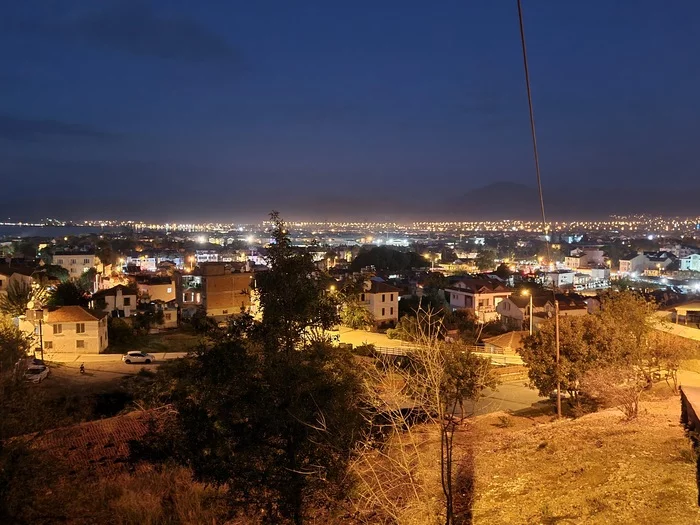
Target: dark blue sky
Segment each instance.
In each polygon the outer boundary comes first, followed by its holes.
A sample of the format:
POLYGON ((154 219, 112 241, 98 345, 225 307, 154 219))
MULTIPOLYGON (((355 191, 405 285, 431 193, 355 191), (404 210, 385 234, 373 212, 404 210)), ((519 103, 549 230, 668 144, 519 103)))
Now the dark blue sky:
MULTIPOLYGON (((274 206, 291 218, 429 216, 437 218, 457 207, 468 217, 469 202, 458 198, 478 187, 505 180, 534 185, 516 1, 371 1, 339 2, 317 1, 193 2, 186 0, 151 2, 38 1, 7 2, 0 23, 0 173, 7 197, 4 216, 114 217, 174 220, 258 218, 274 206)), ((700 141, 700 3, 696 1, 523 1, 545 188, 574 192, 580 187, 700 188, 698 148, 700 141)))

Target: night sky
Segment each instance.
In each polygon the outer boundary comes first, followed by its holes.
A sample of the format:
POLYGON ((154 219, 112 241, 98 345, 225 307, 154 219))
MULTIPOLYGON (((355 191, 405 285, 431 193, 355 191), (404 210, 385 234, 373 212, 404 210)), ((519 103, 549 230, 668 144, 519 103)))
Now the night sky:
MULTIPOLYGON (((251 1, 76 2, 24 0, 4 3, 0 26, 0 183, 3 196, 0 214, 19 219, 47 217, 188 220, 260 219, 274 207, 290 218, 415 218, 471 215, 469 191, 503 181, 535 186, 515 1, 251 1)), ((602 203, 586 203, 591 210, 624 198, 625 188, 652 195, 656 188, 700 197, 700 1, 523 1, 545 189, 552 199, 594 187, 602 203)))

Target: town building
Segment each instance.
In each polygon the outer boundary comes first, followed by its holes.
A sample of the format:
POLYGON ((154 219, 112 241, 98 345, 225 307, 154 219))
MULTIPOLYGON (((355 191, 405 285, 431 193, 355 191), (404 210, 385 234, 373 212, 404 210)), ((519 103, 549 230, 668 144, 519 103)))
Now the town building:
POLYGON ((114 317, 129 317, 136 313, 138 299, 137 290, 133 287, 129 287, 122 285, 118 285, 111 288, 99 291, 93 294, 90 305, 92 309, 103 311, 114 317))
POLYGON ((445 290, 448 295, 450 305, 453 310, 460 310, 465 309, 474 313, 478 322, 485 323, 498 319, 497 306, 512 293, 512 289, 497 281, 489 279, 468 277, 457 280, 445 290))
MULTIPOLYGON (((80 306, 64 306, 53 309, 47 309, 43 311, 43 319, 41 323, 41 332, 44 352, 50 354, 51 352, 66 353, 96 354, 104 352, 108 346, 107 313, 87 309, 80 306)), ((37 329, 35 334, 39 335, 39 325, 38 320, 33 323, 37 329)))
POLYGON ((398 320, 398 303, 401 289, 388 284, 378 277, 374 277, 365 282, 363 291, 360 295, 360 301, 370 312, 373 316, 377 325, 378 326, 390 324, 395 324, 398 320))
MULTIPOLYGON (((530 312, 530 296, 517 294, 512 294, 497 304, 496 311, 499 315, 502 323, 506 329, 515 330, 522 330, 528 328, 530 312)), ((545 306, 551 298, 551 293, 544 295, 536 295, 532 297, 532 304, 533 314, 545 312, 545 306)))
POLYGON ((6 294, 10 284, 16 282, 24 285, 31 286, 33 282, 32 276, 35 270, 26 267, 22 267, 7 265, 0 265, 0 294, 6 294))
POLYGON ((67 270, 70 278, 75 279, 79 278, 84 273, 94 267, 99 274, 103 273, 104 267, 98 256, 93 252, 69 251, 71 252, 59 252, 52 256, 52 264, 60 266, 67 270))
POLYGON ((176 285, 173 279, 168 276, 157 276, 144 275, 135 277, 139 293, 150 301, 155 302, 160 301, 166 303, 176 300, 176 285))
POLYGON ((680 270, 685 271, 691 271, 700 272, 700 254, 691 254, 681 259, 680 260, 680 270))
POLYGON ((204 308, 208 316, 225 317, 251 311, 251 287, 253 279, 253 273, 232 273, 224 263, 203 263, 201 267, 201 304, 204 308))
POLYGON ((544 278, 544 285, 553 287, 555 289, 560 289, 573 288, 574 284, 576 284, 576 272, 562 269, 560 270, 550 271, 545 273, 544 278))
POLYGON ((518 330, 520 331, 512 331, 493 337, 488 338, 483 340, 485 352, 495 354, 515 355, 517 351, 523 347, 523 338, 529 336, 529 331, 518 330))

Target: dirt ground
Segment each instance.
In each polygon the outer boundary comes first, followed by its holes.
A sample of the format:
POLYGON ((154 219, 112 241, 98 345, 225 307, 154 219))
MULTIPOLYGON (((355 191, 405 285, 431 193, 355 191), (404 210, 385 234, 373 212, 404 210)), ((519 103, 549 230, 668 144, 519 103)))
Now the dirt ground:
POLYGON ((532 418, 511 416, 503 413, 483 416, 474 425, 476 448, 476 499, 474 507, 474 523, 480 525, 527 524, 640 524, 669 525, 700 523, 695 476, 695 456, 679 422, 680 404, 678 397, 643 401, 639 420, 631 422, 623 421, 621 412, 613 409, 587 415, 575 420, 552 421, 549 415, 532 418))

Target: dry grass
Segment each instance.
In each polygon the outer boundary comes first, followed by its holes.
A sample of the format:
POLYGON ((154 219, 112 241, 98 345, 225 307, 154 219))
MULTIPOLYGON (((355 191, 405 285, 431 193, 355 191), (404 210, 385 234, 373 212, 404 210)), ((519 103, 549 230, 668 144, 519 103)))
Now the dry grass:
POLYGON ((588 415, 576 420, 567 420, 542 424, 520 421, 512 428, 499 428, 499 414, 492 414, 478 419, 474 426, 476 449, 476 499, 474 510, 476 524, 627 524, 682 524, 700 523, 700 512, 697 508, 694 457, 678 420, 680 411, 678 398, 649 400, 641 405, 639 420, 622 422, 622 414, 614 409, 588 415))
POLYGON ((114 479, 101 481, 97 491, 106 507, 110 509, 110 514, 115 525, 157 525, 172 524, 191 525, 224 523, 225 510, 223 491, 192 481, 190 472, 185 468, 174 467, 162 470, 147 469, 136 474, 124 474, 114 479))

